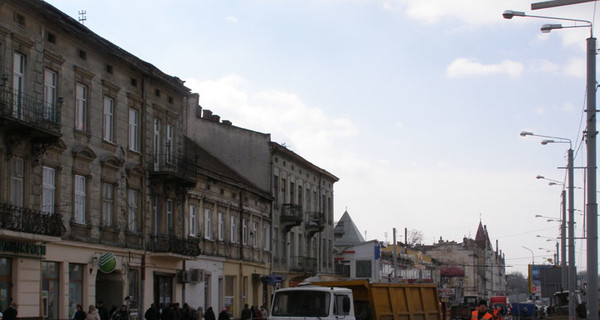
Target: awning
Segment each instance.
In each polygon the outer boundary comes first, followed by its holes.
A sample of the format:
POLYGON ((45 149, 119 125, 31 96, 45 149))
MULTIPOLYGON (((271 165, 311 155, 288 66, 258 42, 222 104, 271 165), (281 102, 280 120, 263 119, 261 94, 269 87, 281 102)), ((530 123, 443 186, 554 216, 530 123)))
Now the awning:
POLYGON ((279 283, 282 283, 283 280, 282 277, 271 274, 272 275, 268 275, 261 277, 261 281, 266 284, 274 286, 279 283))

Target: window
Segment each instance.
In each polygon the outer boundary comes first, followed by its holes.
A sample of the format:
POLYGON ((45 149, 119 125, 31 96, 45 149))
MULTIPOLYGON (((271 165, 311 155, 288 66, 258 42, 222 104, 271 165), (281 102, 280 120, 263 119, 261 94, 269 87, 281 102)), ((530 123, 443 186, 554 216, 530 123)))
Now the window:
POLYGON ((302 193, 303 189, 301 185, 299 185, 298 188, 298 200, 297 204, 301 206, 305 205, 303 203, 303 195, 302 193))
POLYGON ((69 263, 69 275, 68 279, 69 283, 69 319, 72 319, 76 311, 75 306, 79 304, 83 305, 83 287, 84 269, 84 265, 76 264, 69 263))
POLYGON ((287 203, 287 183, 286 179, 282 178, 281 181, 281 190, 283 194, 282 203, 287 203))
POLYGON ((167 232, 168 234, 172 234, 174 230, 173 219, 173 203, 172 199, 167 199, 166 220, 167 218, 167 232))
POLYGON ((86 206, 86 177, 79 175, 75 175, 75 198, 74 209, 75 221, 76 223, 85 224, 86 206))
POLYGON ((213 238, 212 231, 212 213, 210 209, 205 209, 205 238, 207 239, 211 239, 213 238))
POLYGON ((43 170, 42 187, 43 188, 42 195, 42 212, 49 214, 53 214, 55 211, 55 191, 56 187, 55 182, 55 169, 49 167, 43 166, 43 170))
POLYGON ((45 295, 43 298, 43 319, 59 319, 58 315, 59 299, 59 267, 57 262, 52 262, 42 261, 42 286, 41 284, 42 291, 45 295))
POLYGON ((356 261, 356 278, 370 278, 372 274, 371 269, 371 261, 369 260, 360 260, 356 261))
POLYGON ((252 225, 252 243, 254 248, 256 248, 258 244, 258 232, 257 234, 258 226, 258 222, 253 222, 252 225))
POLYGON ((44 69, 44 101, 43 118, 54 122, 58 122, 57 114, 55 110, 57 94, 57 73, 49 69, 44 69))
POLYGON ((24 167, 23 158, 19 157, 13 157, 11 163, 12 161, 11 178, 11 204, 19 207, 23 207, 24 191, 24 167))
POLYGON ((223 240, 224 228, 224 215, 222 212, 218 212, 218 240, 221 241, 223 240))
POLYGON ((273 193, 275 205, 279 203, 279 191, 280 193, 279 186, 279 177, 276 175, 274 175, 273 184, 273 193))
POLYGON ((102 185, 102 226, 111 226, 112 222, 114 202, 114 185, 110 183, 103 182, 102 185))
POLYGON ((236 243, 238 242, 237 235, 237 221, 235 216, 231 216, 230 219, 230 223, 231 243, 236 243))
POLYGON ((138 192, 135 190, 129 189, 128 194, 128 230, 132 232, 137 232, 137 226, 138 204, 138 192))
POLYGON ((103 108, 104 117, 103 132, 103 136, 104 140, 110 142, 114 142, 114 99, 104 95, 103 108))
POLYGON ((192 236, 197 236, 198 234, 198 223, 197 210, 197 206, 193 205, 190 205, 190 224, 189 228, 191 237, 192 236))
POLYGON ((172 164, 173 163, 173 126, 171 125, 167 125, 167 140, 166 142, 167 162, 172 164))
POLYGON ((248 223, 247 219, 243 219, 242 222, 242 240, 243 245, 247 245, 248 243, 248 223))
POLYGON ((156 118, 154 118, 154 122, 153 143, 153 154, 154 166, 154 170, 157 171, 159 170, 159 166, 160 146, 160 120, 156 118))
POLYGON ((295 184, 294 182, 290 182, 290 203, 293 204, 294 204, 296 199, 295 198, 294 191, 295 193, 295 184))
POLYGON ((86 131, 87 127, 86 118, 87 120, 88 100, 88 89, 84 84, 76 83, 76 96, 75 119, 75 129, 83 131, 86 131))
POLYGON ((156 195, 154 195, 153 200, 153 204, 154 218, 153 233, 154 235, 158 235, 160 230, 161 220, 161 200, 160 196, 156 195))
POLYGON ((129 111, 129 149, 133 151, 139 151, 139 111, 135 109, 130 108, 129 111))
POLYGON ((270 229, 268 225, 263 225, 263 243, 264 241, 263 249, 269 251, 270 249, 270 229))
POLYGON ((24 107, 25 81, 25 57, 22 53, 15 52, 13 58, 13 90, 15 95, 13 105, 13 116, 19 119, 23 119, 24 115, 24 107))

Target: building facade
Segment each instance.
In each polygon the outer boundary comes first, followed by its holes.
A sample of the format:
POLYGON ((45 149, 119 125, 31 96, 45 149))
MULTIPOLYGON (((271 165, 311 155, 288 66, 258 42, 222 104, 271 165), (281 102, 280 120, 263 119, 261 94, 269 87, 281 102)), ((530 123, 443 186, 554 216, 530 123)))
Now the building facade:
POLYGON ((270 273, 271 195, 218 161, 185 136, 188 124, 184 119, 197 105, 198 98, 176 77, 170 76, 97 35, 79 23, 45 2, 36 0, 14 0, 0 2, 0 202, 0 309, 4 310, 11 301, 19 304, 19 317, 59 319, 72 318, 77 303, 86 306, 102 300, 107 307, 126 304, 133 317, 139 316, 153 303, 162 307, 175 302, 218 309, 225 306, 234 314, 245 303, 256 305, 266 303, 268 294, 261 279, 270 273))

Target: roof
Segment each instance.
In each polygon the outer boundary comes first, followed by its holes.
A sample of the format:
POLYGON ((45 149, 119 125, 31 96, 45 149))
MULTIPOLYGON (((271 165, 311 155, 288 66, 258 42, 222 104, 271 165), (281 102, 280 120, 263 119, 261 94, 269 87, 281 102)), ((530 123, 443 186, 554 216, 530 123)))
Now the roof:
POLYGON ((186 151, 186 160, 195 164, 199 173, 207 176, 247 190, 257 194, 268 199, 272 199, 272 196, 268 193, 263 191, 251 182, 242 176, 208 152, 188 137, 185 137, 184 143, 184 147, 186 151))
POLYGON ((279 144, 275 142, 270 142, 270 148, 272 153, 279 152, 300 163, 319 173, 328 177, 335 182, 339 181, 339 178, 327 171, 315 165, 293 151, 284 146, 279 144))
POLYGON ((349 214, 346 210, 334 228, 334 232, 335 238, 334 244, 336 247, 341 246, 351 246, 359 244, 365 242, 365 241, 359 230, 354 223, 349 214))
POLYGON ((480 221, 477 232, 475 237, 475 241, 479 247, 483 248, 490 247, 491 247, 491 243, 488 235, 487 228, 483 225, 481 221, 480 221))
POLYGON ((166 74, 148 62, 144 61, 95 33, 85 26, 71 17, 45 1, 35 0, 20 0, 13 1, 14 5, 24 8, 31 12, 35 12, 39 16, 56 24, 61 31, 71 35, 79 40, 102 50, 106 53, 115 57, 123 61, 143 73, 170 85, 174 89, 183 94, 188 94, 191 90, 183 85, 184 81, 177 77, 171 76, 166 74))

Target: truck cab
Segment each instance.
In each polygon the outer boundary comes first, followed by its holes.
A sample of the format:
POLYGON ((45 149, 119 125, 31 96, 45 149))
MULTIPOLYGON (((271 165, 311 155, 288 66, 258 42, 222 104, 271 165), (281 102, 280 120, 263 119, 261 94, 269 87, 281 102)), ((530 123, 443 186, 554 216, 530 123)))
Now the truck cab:
POLYGON ((279 289, 274 293, 269 320, 296 320, 301 319, 332 320, 356 320, 354 314, 353 298, 351 289, 331 287, 307 286, 301 287, 279 289))

